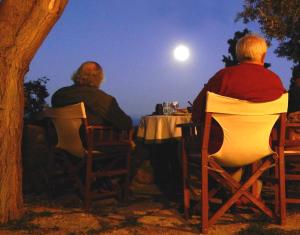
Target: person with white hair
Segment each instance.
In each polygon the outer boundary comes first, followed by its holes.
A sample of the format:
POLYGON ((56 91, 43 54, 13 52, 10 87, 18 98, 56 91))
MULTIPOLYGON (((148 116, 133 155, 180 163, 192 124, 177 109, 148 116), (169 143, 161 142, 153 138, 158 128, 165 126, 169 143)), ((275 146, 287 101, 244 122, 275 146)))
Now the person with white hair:
MULTIPOLYGON (((265 39, 255 34, 248 34, 238 40, 236 47, 236 53, 239 64, 225 68, 217 72, 208 82, 201 91, 195 100, 192 106, 192 118, 193 122, 201 126, 204 122, 206 98, 206 93, 209 91, 224 96, 252 102, 268 102, 276 99, 286 92, 279 76, 274 73, 270 70, 264 67, 264 62, 267 50, 267 44, 265 39)), ((210 154, 217 152, 220 148, 223 141, 223 133, 221 127, 213 120, 211 128, 211 136, 208 150, 210 154)), ((229 168, 228 171, 232 172, 232 175, 236 180, 240 181, 243 173, 243 168, 229 168)), ((257 190, 255 193, 256 197, 259 197, 262 188, 262 184, 258 179, 257 184, 257 190)), ((201 140, 203 128, 198 128, 199 135, 201 140)), ((246 203, 249 201, 242 198, 239 203, 246 203)))
MULTIPOLYGON (((235 98, 252 102, 265 102, 274 100, 280 97, 285 91, 280 77, 270 70, 264 67, 264 62, 267 50, 267 44, 264 38, 256 34, 251 33, 244 36, 237 42, 236 49, 236 53, 239 64, 222 69, 215 74, 208 82, 201 91, 193 103, 192 110, 192 119, 194 123, 199 124, 203 123, 204 119, 206 99, 206 95, 207 91, 213 92, 220 95, 235 98)), ((215 122, 213 126, 212 140, 210 143, 209 151, 213 153, 219 149, 222 142, 222 131, 215 122)))

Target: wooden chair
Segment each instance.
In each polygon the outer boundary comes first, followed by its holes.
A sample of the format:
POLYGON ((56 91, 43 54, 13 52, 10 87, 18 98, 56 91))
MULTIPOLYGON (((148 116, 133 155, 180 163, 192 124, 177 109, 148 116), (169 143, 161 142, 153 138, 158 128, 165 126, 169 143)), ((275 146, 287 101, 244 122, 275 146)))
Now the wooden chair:
POLYGON ((117 130, 110 126, 92 125, 88 125, 84 104, 84 102, 59 108, 49 108, 44 111, 44 117, 49 119, 54 125, 57 136, 57 143, 53 148, 53 152, 55 157, 55 161, 62 165, 68 176, 75 184, 80 193, 84 198, 85 208, 89 209, 92 199, 115 196, 120 192, 111 183, 109 179, 117 177, 124 179, 121 186, 124 200, 128 197, 131 146, 132 142, 131 140, 132 134, 132 130, 117 130), (101 184, 106 184, 106 190, 100 188, 101 184))
POLYGON ((206 234, 209 227, 213 225, 226 211, 242 197, 246 199, 271 218, 279 219, 281 224, 285 223, 286 218, 285 195, 285 174, 283 148, 284 144, 285 124, 288 96, 285 94, 277 100, 271 102, 261 103, 254 103, 222 96, 209 92, 208 91, 203 135, 199 137, 195 131, 195 126, 191 125, 183 125, 182 128, 183 137, 182 142, 182 156, 183 174, 184 214, 187 219, 189 215, 191 194, 194 194, 191 184, 191 169, 200 165, 199 173, 201 186, 200 185, 201 209, 201 225, 202 233, 206 234), (255 193, 258 189, 258 179, 264 172, 275 165, 275 172, 278 176, 275 189, 276 193, 276 204, 273 211, 255 193), (222 128, 224 136, 222 146, 215 154, 208 154, 208 147, 211 130, 212 119, 216 120, 222 128), (215 201, 217 193, 222 188, 232 193, 232 196, 227 198, 227 202, 222 201, 221 206, 214 212, 210 211, 210 202, 215 201), (228 172, 224 167, 230 168, 234 167, 241 168, 248 165, 252 165, 252 174, 242 183, 240 180, 242 170, 239 171, 234 175, 228 172), (274 151, 271 149, 269 139, 272 128, 277 121, 279 124, 274 127, 278 128, 279 140, 276 145, 274 151), (209 189, 209 180, 212 179, 221 185, 209 189), (198 141, 198 148, 194 141, 198 141), (201 148, 199 140, 202 139, 201 148))
POLYGON ((300 194, 296 189, 296 193, 293 187, 297 186, 297 181, 300 181, 300 112, 295 112, 297 113, 292 113, 288 115, 288 120, 286 126, 286 138, 284 150, 285 159, 286 167, 286 181, 292 182, 287 185, 287 196, 286 200, 287 204, 300 204, 300 194))

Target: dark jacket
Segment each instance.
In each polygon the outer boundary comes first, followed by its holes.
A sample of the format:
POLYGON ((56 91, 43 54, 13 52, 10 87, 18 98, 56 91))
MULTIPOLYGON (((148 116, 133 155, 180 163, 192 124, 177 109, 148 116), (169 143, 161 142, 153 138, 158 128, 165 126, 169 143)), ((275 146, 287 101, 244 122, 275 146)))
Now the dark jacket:
POLYGON ((91 124, 100 124, 111 125, 117 128, 121 129, 132 128, 132 121, 130 117, 120 108, 115 98, 107 94, 103 91, 93 87, 72 85, 68 87, 64 87, 56 91, 52 97, 51 103, 53 107, 60 107, 81 102, 84 102, 87 114, 88 122, 91 124))

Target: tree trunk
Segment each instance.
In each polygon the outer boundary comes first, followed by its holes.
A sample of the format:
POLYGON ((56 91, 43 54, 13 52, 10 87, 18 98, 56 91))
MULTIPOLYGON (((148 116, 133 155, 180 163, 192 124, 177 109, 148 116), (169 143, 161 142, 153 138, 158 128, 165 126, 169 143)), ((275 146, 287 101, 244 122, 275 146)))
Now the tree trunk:
POLYGON ((24 103, 23 84, 24 76, 28 70, 30 62, 45 38, 64 10, 68 0, 0 0, 0 223, 4 223, 10 220, 14 220, 18 219, 23 215, 22 180, 21 149, 21 144, 23 125, 23 115, 24 103))

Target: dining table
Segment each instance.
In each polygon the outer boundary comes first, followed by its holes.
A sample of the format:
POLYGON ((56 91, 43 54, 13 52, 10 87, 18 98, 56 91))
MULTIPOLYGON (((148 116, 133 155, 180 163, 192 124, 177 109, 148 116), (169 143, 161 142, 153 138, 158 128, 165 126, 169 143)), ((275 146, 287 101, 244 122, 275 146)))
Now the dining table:
POLYGON ((191 113, 182 113, 184 114, 158 115, 153 115, 143 116, 140 120, 137 131, 137 140, 142 144, 147 147, 150 153, 150 160, 153 170, 155 183, 168 198, 178 200, 182 192, 181 157, 181 146, 180 142, 182 134, 181 129, 177 125, 191 122, 191 113))
POLYGON ((191 113, 182 113, 184 114, 158 115, 153 115, 143 116, 140 121, 137 131, 137 138, 147 144, 154 143, 158 144, 161 143, 180 140, 182 135, 181 130, 177 125, 191 122, 191 113))

